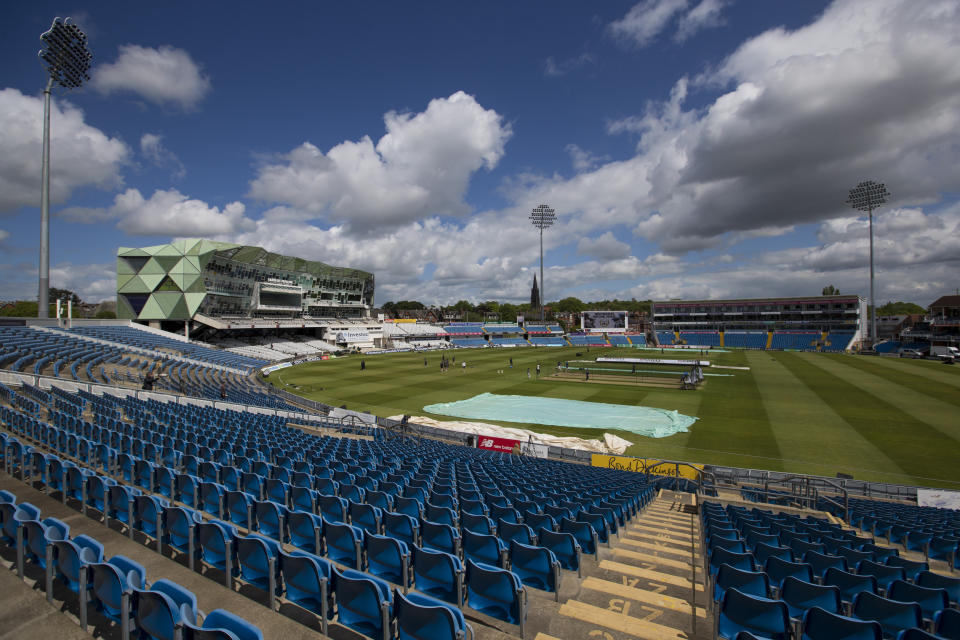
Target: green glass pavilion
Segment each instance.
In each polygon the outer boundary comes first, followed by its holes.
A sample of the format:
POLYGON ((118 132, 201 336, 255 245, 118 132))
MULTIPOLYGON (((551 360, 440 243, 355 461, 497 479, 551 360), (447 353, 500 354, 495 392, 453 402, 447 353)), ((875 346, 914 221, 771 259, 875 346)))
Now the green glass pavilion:
POLYGON ((117 256, 117 313, 119 318, 143 321, 190 320, 199 315, 210 317, 281 318, 304 317, 327 318, 367 318, 374 301, 374 277, 371 273, 268 252, 264 248, 196 239, 182 239, 168 244, 139 248, 119 248, 117 256))

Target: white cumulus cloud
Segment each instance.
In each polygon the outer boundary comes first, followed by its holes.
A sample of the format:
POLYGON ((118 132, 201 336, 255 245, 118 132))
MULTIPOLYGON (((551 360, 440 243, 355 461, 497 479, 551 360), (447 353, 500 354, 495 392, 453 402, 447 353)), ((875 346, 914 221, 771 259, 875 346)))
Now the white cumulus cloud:
POLYGON ((232 202, 220 209, 201 200, 189 198, 175 189, 155 191, 149 199, 145 199, 138 189, 131 188, 115 197, 113 205, 107 208, 72 208, 61 211, 59 215, 74 222, 89 223, 117 220, 117 227, 130 235, 169 236, 186 236, 208 237, 240 232, 253 227, 253 222, 245 216, 245 205, 240 202, 232 202))
POLYGON ((468 213, 469 207, 463 200, 471 175, 481 168, 493 169, 502 156, 512 130, 493 109, 484 109, 472 96, 460 91, 448 97, 431 100, 425 111, 416 114, 389 112, 384 116, 386 132, 376 143, 366 136, 359 140, 342 142, 325 153, 308 141, 284 156, 283 162, 262 166, 250 189, 250 196, 265 201, 288 205, 333 224, 345 224, 354 229, 368 229, 382 225, 400 225, 432 215, 454 216, 468 213))
POLYGON ((186 51, 167 45, 154 48, 128 44, 119 47, 119 56, 115 62, 97 65, 93 70, 91 86, 101 93, 130 92, 156 104, 174 104, 185 109, 193 108, 204 98, 211 88, 210 80, 186 51))
MULTIPOLYGON (((100 130, 86 123, 83 112, 67 102, 53 101, 51 108, 51 158, 57 169, 51 173, 50 190, 51 202, 55 204, 64 202, 76 188, 90 185, 105 188, 114 188, 122 184, 120 169, 129 157, 129 149, 121 140, 109 137, 100 130)), ((40 201, 43 115, 43 99, 25 95, 14 88, 0 89, 0 214, 14 211, 23 206, 38 206, 40 201)))

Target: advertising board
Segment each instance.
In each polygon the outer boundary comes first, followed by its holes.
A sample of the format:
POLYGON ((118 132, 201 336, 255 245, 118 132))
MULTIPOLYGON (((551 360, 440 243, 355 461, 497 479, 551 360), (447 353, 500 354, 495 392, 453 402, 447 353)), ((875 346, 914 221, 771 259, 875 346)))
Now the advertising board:
POLYGON ((638 458, 622 456, 599 454, 592 454, 591 459, 592 466, 632 471, 640 473, 648 473, 656 475, 675 477, 681 477, 697 481, 699 475, 699 471, 703 469, 702 465, 685 463, 667 462, 658 459, 646 458, 638 458))

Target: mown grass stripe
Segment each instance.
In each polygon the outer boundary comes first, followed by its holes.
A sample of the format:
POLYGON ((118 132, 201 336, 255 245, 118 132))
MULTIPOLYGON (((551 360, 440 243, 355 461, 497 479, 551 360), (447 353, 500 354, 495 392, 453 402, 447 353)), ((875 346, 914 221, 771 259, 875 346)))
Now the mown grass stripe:
POLYGON ((764 456, 772 459, 763 466, 774 471, 784 468, 781 459, 783 455, 773 431, 757 383, 756 376, 751 373, 739 373, 731 378, 708 380, 708 386, 719 380, 729 383, 727 393, 704 393, 700 406, 700 411, 704 418, 693 425, 691 435, 687 441, 688 448, 707 449, 731 453, 740 452, 749 455, 764 456))
MULTIPOLYGON (((855 357, 809 359, 811 363, 823 369, 844 377, 855 379, 858 386, 873 395, 884 400, 955 439, 960 439, 960 419, 957 415, 960 404, 960 399, 954 390, 909 378, 905 375, 898 376, 895 381, 890 379, 889 372, 882 370, 867 371, 856 364, 862 364, 861 359, 855 357), (923 390, 915 388, 910 382, 923 384, 923 390)), ((811 354, 804 354, 808 359, 811 354)))
MULTIPOLYGON (((956 477, 960 468, 960 448, 957 441, 884 400, 873 395, 858 385, 856 376, 842 377, 812 364, 809 359, 793 353, 783 352, 776 355, 776 359, 785 364, 815 393, 862 436, 869 441, 905 472, 914 476, 914 481, 929 477, 950 479, 956 477)), ((823 445, 811 440, 810 445, 811 452, 824 449, 823 445)), ((859 466, 863 467, 866 461, 860 461, 859 466)))
POLYGON ((875 364, 876 369, 882 368, 924 378, 940 384, 951 386, 955 388, 960 388, 960 367, 946 365, 925 360, 878 357, 866 359, 868 363, 875 364))
POLYGON ((804 461, 811 466, 805 470, 828 475, 845 470, 853 454, 863 468, 865 461, 872 468, 902 471, 892 460, 859 433, 814 392, 786 362, 770 353, 754 352, 748 357, 774 433, 791 464, 789 469, 799 471, 804 470, 796 466, 796 461, 804 461))

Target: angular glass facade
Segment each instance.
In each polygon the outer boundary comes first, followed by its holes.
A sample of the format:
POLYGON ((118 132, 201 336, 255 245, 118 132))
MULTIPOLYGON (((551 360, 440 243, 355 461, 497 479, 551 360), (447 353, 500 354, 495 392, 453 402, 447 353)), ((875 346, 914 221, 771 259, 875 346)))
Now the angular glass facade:
POLYGON ((139 248, 119 248, 117 263, 117 317, 138 320, 189 320, 195 315, 274 318, 297 317, 367 317, 374 301, 374 275, 365 271, 331 266, 323 263, 271 253, 262 248, 195 239, 183 239, 170 244, 139 248))

